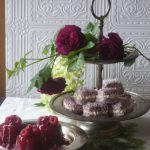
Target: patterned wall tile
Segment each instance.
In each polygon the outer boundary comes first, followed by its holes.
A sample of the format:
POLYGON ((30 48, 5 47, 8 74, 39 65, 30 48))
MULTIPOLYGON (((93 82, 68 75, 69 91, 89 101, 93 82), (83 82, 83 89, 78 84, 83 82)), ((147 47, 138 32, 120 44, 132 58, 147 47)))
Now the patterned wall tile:
MULTIPOLYGON (((11 68, 15 61, 19 58, 25 53, 30 50, 34 50, 32 56, 37 57, 42 57, 40 52, 44 46, 48 43, 54 32, 58 30, 61 27, 66 24, 75 24, 83 27, 90 21, 96 22, 95 21, 91 14, 90 9, 91 0, 20 0, 6 0, 6 55, 7 67, 11 68)), ((141 52, 150 57, 150 0, 112 0, 112 8, 111 13, 109 17, 106 21, 104 33, 106 34, 111 31, 119 33, 126 43, 134 44, 139 48, 141 52)), ((143 57, 139 57, 136 62, 132 67, 128 68, 124 67, 123 64, 104 65, 103 78, 107 79, 110 78, 118 78, 123 82, 126 89, 140 93, 146 97, 150 97, 150 65, 143 57)), ((43 64, 39 64, 27 69, 24 73, 19 75, 19 77, 15 77, 11 80, 7 80, 7 96, 32 97, 37 97, 40 95, 34 90, 30 93, 26 94, 26 90, 29 85, 31 77, 36 73, 43 64)), ((86 85, 90 86, 94 86, 96 79, 96 67, 93 65, 86 65, 85 70, 85 76, 84 76, 86 85)), ((108 9, 107 0, 97 0, 95 6, 95 10, 97 14, 102 14, 108 9)))
POLYGON ((62 24, 70 23, 69 24, 76 22, 77 23, 83 24, 87 22, 90 18, 89 8, 90 4, 90 0, 86 1, 87 0, 77 0, 79 1, 73 0, 33 0, 29 0, 28 5, 29 11, 29 16, 28 18, 31 25, 48 25, 55 24, 60 25, 60 21, 62 26, 62 24))
POLYGON ((113 21, 112 24, 118 27, 122 27, 126 28, 129 27, 136 28, 134 27, 140 28, 138 27, 143 28, 144 25, 145 27, 145 28, 149 29, 150 21, 150 17, 149 19, 150 13, 150 4, 149 0, 118 0, 114 0, 113 5, 113 7, 111 17, 113 18, 112 21, 113 21))

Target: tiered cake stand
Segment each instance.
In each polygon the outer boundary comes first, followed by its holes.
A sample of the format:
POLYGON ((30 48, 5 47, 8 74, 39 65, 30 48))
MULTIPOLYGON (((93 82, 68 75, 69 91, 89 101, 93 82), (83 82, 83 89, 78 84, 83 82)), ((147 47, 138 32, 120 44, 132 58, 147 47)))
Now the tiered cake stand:
MULTIPOLYGON (((57 96, 52 99, 50 103, 50 108, 56 113, 60 115, 62 115, 70 119, 70 122, 75 125, 79 127, 85 131, 89 137, 93 138, 94 137, 110 137, 115 136, 121 133, 122 132, 121 127, 122 127, 120 122, 123 121, 133 119, 141 116, 146 113, 149 109, 150 108, 149 103, 145 100, 139 95, 135 93, 131 92, 126 92, 131 95, 131 97, 134 102, 134 108, 133 112, 121 117, 110 117, 88 118, 81 115, 78 115, 71 112, 65 109, 63 105, 63 101, 65 97, 73 95, 73 92, 67 92, 69 93, 64 93, 57 96)), ((133 60, 134 59, 138 56, 138 52, 133 50, 130 54, 123 59, 119 60, 109 60, 87 61, 87 63, 94 64, 97 66, 96 88, 99 89, 102 87, 102 75, 103 65, 106 64, 111 64, 116 63, 133 60)), ((91 12, 96 19, 100 21, 100 32, 99 39, 100 41, 103 37, 103 32, 104 20, 108 15, 111 9, 111 0, 108 0, 109 8, 106 14, 102 16, 97 16, 94 12, 94 4, 95 0, 92 0, 91 12)))
MULTIPOLYGON (((119 135, 122 131, 122 127, 121 122, 122 121, 130 120, 141 116, 145 114, 150 108, 149 102, 142 98, 143 97, 138 94, 132 92, 126 91, 129 95, 130 94, 132 99, 134 103, 134 110, 130 113, 124 116, 118 117, 98 117, 100 118, 94 117, 96 118, 90 117, 83 117, 85 116, 75 114, 65 109, 63 105, 63 99, 64 101, 65 97, 72 96, 74 92, 68 92, 60 94, 52 99, 50 103, 50 108, 56 113, 61 116, 64 116, 71 120, 70 121, 70 122, 75 125, 79 127, 84 130, 87 134, 89 138, 102 137, 111 137, 119 135)), ((98 89, 101 87, 102 83, 102 76, 103 64, 110 64, 119 62, 117 61, 113 60, 115 61, 88 62, 89 63, 96 64, 97 66, 97 87, 98 89)), ((136 53, 134 53, 130 56, 132 57, 136 57, 136 53)), ((118 61, 121 62, 125 60, 123 60, 118 61)))

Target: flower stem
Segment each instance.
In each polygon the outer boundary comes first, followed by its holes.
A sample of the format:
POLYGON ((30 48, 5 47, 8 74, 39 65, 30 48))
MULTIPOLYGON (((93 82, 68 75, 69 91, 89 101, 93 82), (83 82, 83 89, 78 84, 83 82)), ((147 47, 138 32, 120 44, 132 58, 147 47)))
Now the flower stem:
POLYGON ((139 52, 139 54, 143 56, 144 58, 150 62, 150 59, 148 58, 141 52, 136 48, 134 49, 139 52))
POLYGON ((57 57, 59 55, 57 54, 55 55, 49 56, 44 58, 38 59, 26 59, 29 60, 38 60, 34 62, 32 62, 32 63, 27 65, 26 67, 28 67, 42 61, 53 57, 57 57))
POLYGON ((150 62, 150 59, 144 55, 141 51, 134 47, 127 46, 124 48, 133 48, 142 56, 148 61, 150 62))
MULTIPOLYGON (((59 55, 56 55, 53 61, 51 69, 53 70, 54 65, 56 60, 58 56, 59 55)), ((52 77, 52 72, 51 75, 52 77)))

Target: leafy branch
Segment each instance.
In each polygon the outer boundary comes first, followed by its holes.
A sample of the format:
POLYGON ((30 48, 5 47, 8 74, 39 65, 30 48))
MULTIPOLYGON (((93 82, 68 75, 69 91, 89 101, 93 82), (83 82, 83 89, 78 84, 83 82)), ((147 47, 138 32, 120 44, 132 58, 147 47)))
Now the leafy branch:
POLYGON ((22 58, 18 61, 16 61, 14 65, 14 69, 11 70, 7 68, 6 70, 8 74, 8 78, 10 78, 15 75, 17 74, 18 75, 20 71, 24 71, 24 69, 25 69, 27 65, 26 66, 27 62, 27 58, 26 57, 33 51, 31 51, 27 53, 22 57, 24 58, 22 58))
POLYGON ((11 77, 19 74, 21 72, 19 71, 24 71, 24 69, 35 64, 40 62, 54 57, 58 55, 49 56, 44 58, 41 58, 37 59, 39 58, 35 59, 27 58, 26 57, 29 53, 29 52, 25 54, 24 57, 19 60, 20 61, 15 62, 14 68, 11 70, 7 68, 8 78, 12 78, 11 77), (29 60, 37 60, 29 64, 27 64, 29 60))

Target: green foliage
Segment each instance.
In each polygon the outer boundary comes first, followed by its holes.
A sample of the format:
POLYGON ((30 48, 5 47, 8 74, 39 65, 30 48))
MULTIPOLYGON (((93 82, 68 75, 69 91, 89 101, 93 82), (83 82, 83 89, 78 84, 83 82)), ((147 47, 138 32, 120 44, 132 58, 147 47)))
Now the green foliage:
POLYGON ((52 56, 56 54, 55 40, 55 35, 53 39, 52 37, 52 41, 51 39, 50 44, 46 45, 43 50, 42 54, 47 55, 52 55, 52 56))
POLYGON ((85 34, 86 39, 88 42, 92 41, 93 43, 97 43, 97 38, 96 40, 95 36, 90 33, 85 33, 84 36, 85 34))
POLYGON ((31 83, 27 91, 28 93, 33 87, 40 88, 41 88, 43 84, 43 83, 48 82, 46 81, 50 78, 52 70, 50 66, 49 65, 45 65, 45 67, 38 72, 31 80, 31 83))
POLYGON ((92 35, 97 39, 98 39, 100 33, 100 29, 98 24, 94 24, 91 22, 90 21, 84 30, 84 32, 92 35))
POLYGON ((37 103, 33 105, 36 105, 34 106, 40 107, 44 107, 46 105, 42 103, 37 103))
POLYGON ((141 140, 134 137, 134 134, 136 130, 135 129, 136 125, 131 123, 126 125, 125 125, 123 129, 123 133, 119 136, 114 138, 106 139, 98 139, 90 140, 87 145, 83 148, 81 149, 84 150, 145 150, 144 143, 145 145, 145 142, 141 140))
POLYGON ((46 45, 43 50, 42 54, 47 55, 50 51, 51 47, 50 43, 49 45, 46 45))
POLYGON ((72 58, 69 58, 68 61, 68 70, 67 68, 68 72, 74 71, 78 71, 80 68, 84 67, 84 61, 85 63, 84 58, 84 54, 83 53, 79 53, 79 55, 72 58))
POLYGON ((67 65, 68 66, 67 71, 71 72, 72 71, 76 71, 83 67, 84 67, 85 60, 84 58, 84 54, 83 52, 87 51, 93 48, 95 45, 94 43, 90 41, 87 45, 79 50, 71 52, 66 56, 64 56, 66 59, 67 60, 64 65, 67 65))
MULTIPOLYGON (((52 72, 52 76, 57 77, 55 78, 60 77, 64 77, 66 81, 67 87, 66 85, 65 92, 70 91, 74 91, 78 86, 82 86, 84 81, 83 80, 84 67, 81 67, 77 70, 79 71, 74 71, 68 72, 68 58, 63 57, 59 56, 55 62, 52 72)), ((51 95, 42 94, 41 97, 41 101, 45 106, 49 110, 50 110, 49 107, 49 103, 51 99, 56 95, 54 94, 50 96, 51 95)))
MULTIPOLYGON (((40 62, 46 60, 48 60, 51 65, 47 65, 42 69, 31 79, 31 83, 29 88, 28 89, 29 92, 33 87, 39 88, 47 81, 49 77, 53 74, 54 77, 62 77, 67 78, 68 83, 68 88, 69 90, 69 85, 71 90, 76 88, 78 84, 84 83, 83 82, 83 80, 80 80, 83 73, 85 61, 99 61, 99 57, 97 53, 97 45, 99 38, 100 29, 98 24, 94 24, 90 22, 86 27, 84 31, 84 34, 86 38, 87 44, 86 46, 78 50, 73 51, 71 52, 66 56, 61 56, 59 57, 61 61, 60 61, 58 65, 54 62, 57 62, 56 59, 59 54, 57 54, 56 48, 55 41, 57 34, 55 34, 49 44, 45 46, 42 52, 42 54, 47 56, 44 58, 38 58, 30 59, 26 57, 31 53, 31 51, 25 54, 23 58, 22 58, 14 64, 14 68, 11 70, 12 69, 7 69, 8 77, 10 78, 15 75, 18 75, 20 71, 24 71, 24 69, 32 65, 40 62), (30 63, 28 62, 29 60, 33 62, 30 63), (57 70, 55 69, 53 68, 57 68, 57 70), (70 81, 72 80, 73 82, 70 81)), ((124 65, 126 66, 130 66, 134 63, 135 59, 135 57, 130 58, 126 57, 124 60, 124 65)), ((125 51, 126 56, 130 55, 131 51, 128 51, 128 49, 125 49, 125 51)), ((125 48, 129 46, 128 45, 124 45, 125 48)))
POLYGON ((84 47, 76 51, 73 51, 71 52, 66 56, 65 57, 69 58, 75 55, 81 53, 79 52, 84 52, 90 50, 88 49, 92 49, 95 45, 91 40, 89 43, 88 41, 88 44, 84 47))
POLYGON ((33 51, 31 51, 27 53, 22 57, 24 58, 22 58, 18 61, 15 62, 14 66, 15 67, 11 70, 7 68, 6 70, 8 75, 8 78, 10 78, 15 75, 17 74, 18 75, 20 71, 24 71, 25 67, 26 69, 27 62, 27 58, 26 57, 33 51))
POLYGON ((124 59, 124 66, 128 67, 132 66, 135 62, 136 58, 140 55, 139 54, 135 49, 134 47, 129 47, 127 43, 124 48, 124 52, 126 57, 124 59))
POLYGON ((128 60, 124 60, 124 65, 125 67, 129 67, 133 65, 135 62, 136 58, 134 59, 128 60))

